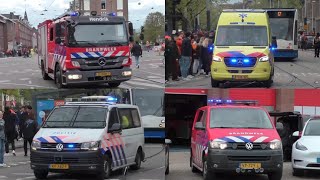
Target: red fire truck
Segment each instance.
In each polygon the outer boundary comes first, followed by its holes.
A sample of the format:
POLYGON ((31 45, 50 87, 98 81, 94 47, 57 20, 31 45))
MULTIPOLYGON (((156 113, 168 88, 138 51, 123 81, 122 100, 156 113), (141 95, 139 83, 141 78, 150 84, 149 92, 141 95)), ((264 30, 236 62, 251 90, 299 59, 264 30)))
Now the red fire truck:
POLYGON ((47 20, 38 25, 39 34, 38 45, 39 49, 38 56, 38 64, 42 71, 42 76, 44 80, 53 79, 58 88, 62 88, 69 85, 84 84, 94 84, 107 83, 111 87, 115 87, 119 86, 121 82, 129 80, 132 74, 131 66, 132 62, 130 55, 130 50, 129 45, 132 41, 133 27, 131 22, 126 21, 124 17, 116 16, 112 13, 105 16, 95 16, 96 13, 91 13, 91 16, 82 16, 75 11, 70 13, 66 13, 55 19, 51 20, 47 20))

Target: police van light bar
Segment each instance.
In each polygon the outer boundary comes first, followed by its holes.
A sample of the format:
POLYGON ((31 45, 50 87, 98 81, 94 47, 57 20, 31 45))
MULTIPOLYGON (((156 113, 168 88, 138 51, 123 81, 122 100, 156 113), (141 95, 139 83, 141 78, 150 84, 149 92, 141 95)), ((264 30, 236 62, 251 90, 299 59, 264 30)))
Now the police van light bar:
POLYGON ((209 103, 218 104, 243 104, 247 105, 254 104, 258 104, 258 101, 252 100, 230 100, 214 99, 209 99, 208 101, 209 103))
POLYGON ((107 14, 110 16, 116 16, 116 13, 114 12, 107 14))
POLYGON ((66 102, 104 102, 111 103, 115 103, 119 100, 115 97, 109 96, 86 96, 88 97, 76 98, 66 98, 66 102))
POLYGON ((77 12, 72 12, 71 11, 70 16, 79 16, 79 13, 77 12))

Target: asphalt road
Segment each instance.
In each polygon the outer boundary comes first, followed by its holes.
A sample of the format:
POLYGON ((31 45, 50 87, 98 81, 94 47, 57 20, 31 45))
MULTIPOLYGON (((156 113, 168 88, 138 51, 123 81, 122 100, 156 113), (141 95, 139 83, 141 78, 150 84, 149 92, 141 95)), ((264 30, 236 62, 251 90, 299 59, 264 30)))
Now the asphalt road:
MULTIPOLYGON (((276 60, 275 65, 275 71, 274 82, 271 88, 316 88, 320 87, 320 58, 314 58, 314 51, 299 51, 299 57, 294 60, 276 60)), ((211 88, 211 82, 210 78, 203 75, 201 75, 193 78, 193 79, 186 81, 169 81, 166 85, 166 87, 184 87, 211 88)), ((254 83, 234 83, 230 84, 223 84, 225 85, 220 87, 230 88, 247 87, 262 87, 261 85, 254 83)))
MULTIPOLYGON (((189 165, 190 153, 189 149, 179 149, 171 148, 170 151, 170 173, 166 176, 166 180, 199 180, 203 179, 201 173, 192 173, 191 169, 189 165)), ((306 173, 304 177, 296 177, 292 176, 292 173, 291 162, 285 162, 284 165, 284 169, 283 173, 282 180, 315 180, 320 178, 320 173, 308 172, 306 173)), ((265 175, 257 175, 247 176, 243 175, 239 176, 233 175, 223 175, 216 180, 231 180, 235 179, 240 180, 268 180, 268 177, 265 175)))
MULTIPOLYGON (((146 162, 142 163, 140 169, 136 171, 129 169, 128 174, 127 172, 126 180, 147 179, 166 179, 164 174, 165 170, 164 164, 165 164, 164 156, 164 151, 162 151, 162 144, 145 144, 146 157, 151 156, 160 152, 161 150, 161 153, 153 157, 146 160, 146 162)), ((5 155, 5 163, 8 165, 5 167, 0 167, 0 180, 34 180, 35 178, 32 171, 30 167, 30 160, 29 156, 24 158, 23 148, 18 148, 16 151, 17 156, 13 156, 11 153, 5 155)), ((90 180, 95 178, 94 176, 83 174, 73 174, 69 175, 63 174, 57 174, 49 173, 48 179, 64 179, 68 180, 75 179, 85 179, 90 180)), ((109 179, 124 179, 122 172, 116 171, 109 179)))
MULTIPOLYGON (((43 80, 41 75, 41 71, 38 66, 37 53, 32 58, 14 57, 0 58, 0 89, 9 89, 28 88, 32 89, 39 88, 52 88, 57 89, 53 81, 54 80, 43 80)), ((165 71, 163 63, 163 55, 159 55, 159 53, 151 51, 150 52, 144 51, 143 56, 140 60, 140 67, 138 70, 135 66, 135 62, 133 58, 133 65, 131 66, 133 70, 133 76, 131 80, 122 83, 119 87, 124 88, 139 88, 143 89, 150 88, 163 88, 165 83, 164 77, 165 71)), ((103 85, 91 86, 76 86, 73 88, 108 88, 107 84, 103 85)))

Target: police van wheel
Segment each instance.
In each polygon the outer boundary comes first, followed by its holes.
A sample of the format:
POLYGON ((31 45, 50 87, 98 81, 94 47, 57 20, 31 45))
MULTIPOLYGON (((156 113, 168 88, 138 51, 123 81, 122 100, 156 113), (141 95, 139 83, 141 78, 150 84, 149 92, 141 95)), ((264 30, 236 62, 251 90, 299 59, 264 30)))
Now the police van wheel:
POLYGON ((211 76, 211 86, 214 87, 219 87, 219 81, 214 80, 211 76))
POLYGON ((108 83, 109 87, 114 88, 118 87, 120 84, 121 83, 108 83))
POLYGON ((102 180, 106 178, 109 178, 111 174, 111 158, 110 160, 109 156, 106 155, 104 158, 103 167, 104 167, 103 171, 99 172, 97 179, 102 180))
POLYGON ((135 158, 135 164, 131 166, 130 165, 131 169, 136 170, 140 169, 141 165, 141 158, 142 160, 141 152, 139 149, 138 151, 135 158))
POLYGON ((37 179, 46 179, 48 174, 48 171, 44 170, 34 170, 34 174, 37 179))
POLYGON ((47 73, 45 72, 44 65, 43 61, 41 61, 41 65, 42 77, 44 80, 49 80, 49 77, 47 73))

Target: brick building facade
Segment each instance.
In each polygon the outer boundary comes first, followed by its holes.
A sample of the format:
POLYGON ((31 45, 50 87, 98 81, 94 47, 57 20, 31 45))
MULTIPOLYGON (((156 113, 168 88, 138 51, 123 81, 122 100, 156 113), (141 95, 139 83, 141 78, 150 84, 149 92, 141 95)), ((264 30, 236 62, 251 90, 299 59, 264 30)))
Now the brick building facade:
POLYGON ((117 14, 117 16, 124 16, 128 21, 128 0, 73 0, 70 4, 70 9, 82 12, 82 14, 86 15, 90 15, 91 10, 92 11, 97 11, 97 15, 101 15, 103 16, 109 13, 113 13, 113 12, 117 14))

